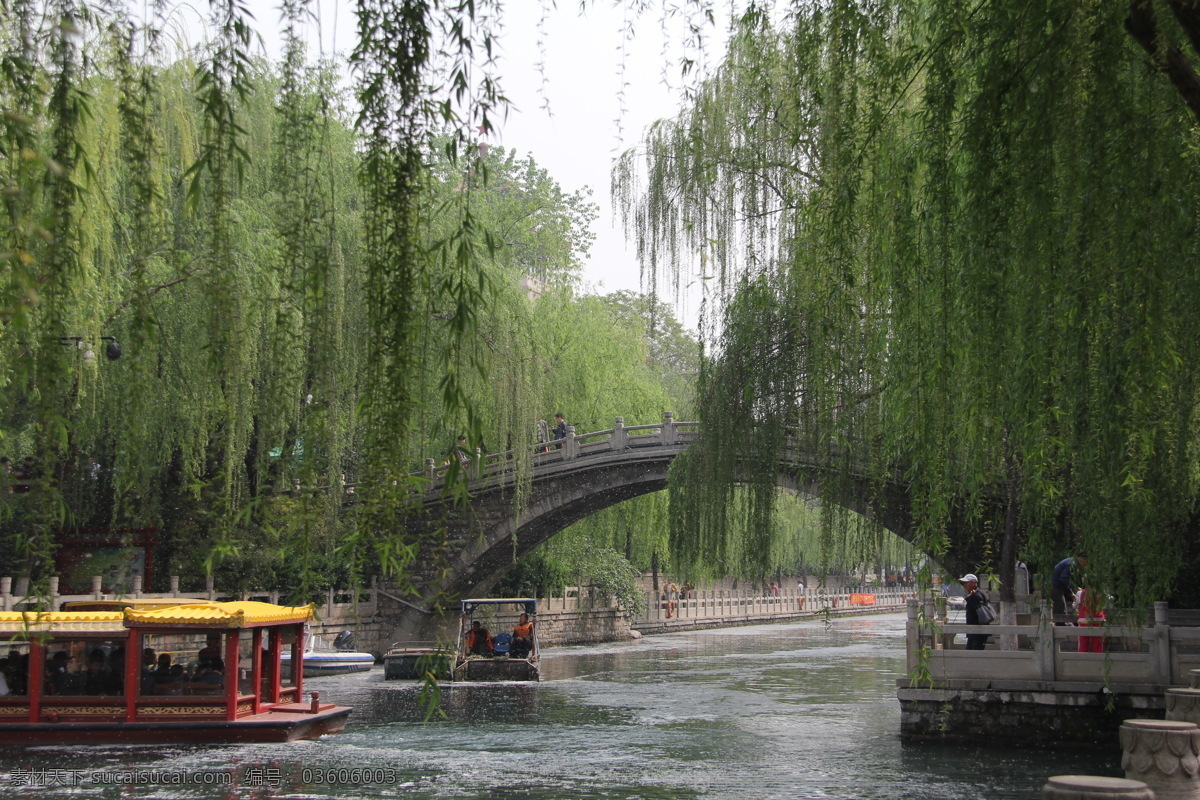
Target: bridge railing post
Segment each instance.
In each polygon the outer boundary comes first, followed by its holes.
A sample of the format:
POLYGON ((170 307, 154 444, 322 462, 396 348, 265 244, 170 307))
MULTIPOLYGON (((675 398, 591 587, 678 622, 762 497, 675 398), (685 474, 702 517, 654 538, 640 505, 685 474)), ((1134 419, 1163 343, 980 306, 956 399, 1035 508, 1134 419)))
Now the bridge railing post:
POLYGON ((626 446, 627 433, 624 427, 624 417, 616 417, 615 420, 613 434, 610 443, 610 449, 617 452, 623 452, 626 446))
POLYGON ((674 445, 677 440, 677 433, 673 417, 673 412, 668 411, 663 413, 662 438, 663 445, 674 445))
POLYGON ((921 640, 919 625, 919 619, 920 605, 917 599, 909 599, 906 604, 906 669, 910 673, 918 666, 921 640))
POLYGON ((435 481, 437 477, 436 470, 436 461, 432 458, 425 458, 425 477, 431 482, 435 481))
POLYGON ((577 455, 577 443, 575 437, 575 426, 567 426, 567 433, 564 441, 563 454, 564 460, 573 460, 577 455))
POLYGON ((1165 685, 1172 683, 1172 676, 1170 630, 1168 619, 1168 603, 1164 601, 1157 601, 1153 603, 1154 617, 1154 625, 1153 638, 1150 646, 1151 652, 1152 666, 1160 684, 1165 685))

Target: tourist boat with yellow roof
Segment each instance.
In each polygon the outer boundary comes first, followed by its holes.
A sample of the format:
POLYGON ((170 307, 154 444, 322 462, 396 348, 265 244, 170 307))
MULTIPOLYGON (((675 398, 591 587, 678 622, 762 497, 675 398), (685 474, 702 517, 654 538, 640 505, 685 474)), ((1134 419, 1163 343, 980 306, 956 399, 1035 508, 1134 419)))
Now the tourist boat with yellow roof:
POLYGON ((252 601, 220 602, 180 599, 173 602, 95 601, 73 604, 68 611, 0 611, 0 744, 277 742, 311 738, 343 729, 351 709, 321 702, 317 692, 305 703, 302 692, 305 626, 313 617, 313 606, 287 607, 252 601), (286 651, 297 670, 283 662, 286 651))

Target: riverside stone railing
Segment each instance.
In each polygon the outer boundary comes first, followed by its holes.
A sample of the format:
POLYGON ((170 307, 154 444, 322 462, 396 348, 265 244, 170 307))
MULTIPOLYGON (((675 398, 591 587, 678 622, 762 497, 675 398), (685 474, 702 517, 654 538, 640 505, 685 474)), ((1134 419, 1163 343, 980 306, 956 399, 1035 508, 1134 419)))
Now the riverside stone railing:
POLYGON ((914 599, 907 603, 906 647, 909 675, 927 674, 934 684, 956 680, 1036 681, 1042 683, 1081 683, 1167 686, 1188 684, 1189 670, 1200 668, 1200 627, 1170 625, 1166 602, 1154 603, 1153 616, 1145 626, 1107 625, 1096 627, 1054 626, 1047 608, 1038 613, 1018 616, 1028 618, 1028 624, 968 625, 948 622, 932 601, 925 603, 926 613, 922 619, 920 603, 914 599), (965 650, 965 634, 989 634, 991 644, 984 650, 965 650), (1103 652, 1080 652, 1079 639, 1103 640, 1103 652))
POLYGON ((687 624, 726 620, 794 617, 802 613, 814 613, 877 610, 903 610, 912 593, 898 588, 880 588, 864 591, 840 590, 833 593, 810 588, 802 595, 796 591, 781 590, 779 595, 748 594, 725 590, 698 590, 673 598, 652 592, 646 592, 646 609, 641 616, 633 621, 634 628, 640 623, 666 623, 687 624))

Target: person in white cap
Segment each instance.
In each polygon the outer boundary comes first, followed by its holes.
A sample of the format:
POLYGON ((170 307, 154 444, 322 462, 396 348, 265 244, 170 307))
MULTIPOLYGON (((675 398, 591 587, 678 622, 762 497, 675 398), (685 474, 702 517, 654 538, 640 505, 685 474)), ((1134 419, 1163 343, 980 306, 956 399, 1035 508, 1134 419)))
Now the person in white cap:
MULTIPOLYGON (((979 578, 974 574, 970 573, 958 579, 966 592, 966 624, 971 625, 983 624, 978 615, 978 610, 980 606, 988 602, 988 598, 979 588, 979 578)), ((983 650, 990 635, 982 634, 967 634, 966 650, 983 650)))

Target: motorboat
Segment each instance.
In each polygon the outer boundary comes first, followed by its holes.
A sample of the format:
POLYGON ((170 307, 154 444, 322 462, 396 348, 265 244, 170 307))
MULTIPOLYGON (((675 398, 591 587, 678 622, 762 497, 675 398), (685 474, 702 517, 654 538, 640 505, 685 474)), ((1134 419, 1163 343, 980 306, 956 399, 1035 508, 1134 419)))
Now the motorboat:
MULTIPOLYGON (((353 636, 349 630, 340 632, 330 646, 315 635, 307 635, 305 640, 307 645, 304 655, 303 676, 307 678, 369 671, 374 666, 376 659, 372 653, 353 651, 353 636)), ((290 672, 290 653, 284 653, 282 661, 285 674, 290 672)))
POLYGON ((536 617, 537 600, 532 598, 473 598, 462 600, 457 643, 452 647, 414 642, 393 645, 383 657, 385 680, 416 680, 429 676, 456 681, 540 681, 540 653, 537 636, 536 617), (523 649, 509 632, 520 622, 523 615, 529 623, 528 649, 523 649), (500 632, 493 636, 489 630, 493 627, 500 632))
POLYGON ((475 598, 462 600, 458 640, 451 678, 456 681, 540 681, 540 654, 537 635, 536 616, 536 598, 475 598), (530 627, 529 647, 527 651, 516 649, 514 637, 505 631, 513 629, 522 617, 527 617, 530 627), (494 626, 499 633, 492 635, 488 626, 494 626))

